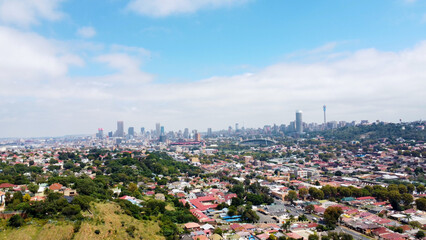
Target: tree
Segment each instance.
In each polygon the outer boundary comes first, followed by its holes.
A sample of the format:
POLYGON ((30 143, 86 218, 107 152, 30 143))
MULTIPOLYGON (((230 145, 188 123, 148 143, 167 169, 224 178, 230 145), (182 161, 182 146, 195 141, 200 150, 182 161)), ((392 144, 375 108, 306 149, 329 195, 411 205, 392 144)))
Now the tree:
POLYGON ((310 196, 314 199, 322 200, 324 197, 324 192, 319 189, 312 187, 310 189, 309 187, 309 192, 310 196))
POLYGON ((290 201, 292 203, 296 200, 297 200, 298 197, 296 191, 292 190, 291 189, 285 197, 285 200, 290 201))
POLYGON ((393 208, 393 209, 398 211, 400 210, 400 206, 401 196, 399 192, 400 191, 393 190, 388 193, 389 202, 390 202, 393 208))
POLYGON ((298 217, 298 221, 308 221, 308 218, 303 214, 298 217))
POLYGON ((66 207, 62 209, 62 213, 66 216, 73 216, 79 214, 81 210, 80 206, 78 205, 70 204, 72 205, 66 206, 66 207))
POLYGON ((405 185, 401 184, 398 185, 398 190, 400 193, 401 194, 407 193, 408 191, 407 187, 405 185))
POLYGON ((408 184, 407 187, 408 193, 413 193, 415 189, 415 186, 412 184, 408 184))
POLYGON ((343 212, 341 208, 339 207, 335 207, 331 206, 326 209, 324 213, 324 220, 328 227, 334 227, 337 223, 340 216, 343 212))
POLYGON ((324 186, 320 189, 323 191, 324 195, 324 197, 328 199, 329 198, 338 196, 337 195, 337 188, 329 185, 325 185, 327 186, 324 186))
POLYGON ((27 186, 29 191, 34 194, 38 192, 39 188, 39 185, 37 185, 32 183, 27 186))
POLYGON ((419 198, 415 200, 417 208, 419 210, 426 211, 426 198, 419 198))
POLYGON ((319 236, 316 234, 311 234, 308 236, 308 240, 319 240, 319 236))
POLYGON ((401 196, 402 202, 403 202, 405 206, 410 206, 414 199, 412 195, 408 193, 403 193, 401 196))
POLYGON ((31 199, 31 197, 28 193, 23 196, 23 201, 25 202, 29 202, 31 199))
POLYGON ((305 211, 309 213, 312 213, 313 212, 315 208, 313 204, 309 204, 311 205, 307 205, 305 208, 305 211))
POLYGON ((243 212, 242 217, 242 218, 244 221, 253 223, 258 221, 259 220, 259 216, 256 213, 256 212, 250 209, 247 209, 243 212))
POLYGON ((425 186, 420 184, 421 185, 418 185, 416 189, 418 193, 422 193, 425 192, 425 186))
POLYGON ((24 223, 24 219, 19 215, 15 215, 11 217, 8 221, 8 226, 14 227, 16 228, 22 226, 24 223))
POLYGON ((303 199, 305 199, 306 195, 309 193, 307 188, 303 188, 299 189, 299 197, 303 199))
POLYGON ((425 237, 425 233, 423 231, 419 230, 416 234, 415 237, 419 239, 423 239, 425 237))
POLYGON ((19 203, 23 202, 23 196, 21 192, 19 191, 18 191, 14 193, 12 199, 12 203, 19 203))
POLYGON ((221 229, 218 227, 213 230, 213 234, 217 234, 222 236, 223 232, 222 229, 221 229))
POLYGON ((289 229, 291 225, 291 222, 292 221, 288 220, 280 227, 286 231, 289 230, 289 229))
POLYGON ((128 186, 128 190, 133 194, 137 189, 138 191, 138 187, 137 184, 133 183, 130 183, 128 186))
POLYGON ((353 240, 353 236, 349 234, 344 233, 340 235, 340 239, 343 240, 353 240))

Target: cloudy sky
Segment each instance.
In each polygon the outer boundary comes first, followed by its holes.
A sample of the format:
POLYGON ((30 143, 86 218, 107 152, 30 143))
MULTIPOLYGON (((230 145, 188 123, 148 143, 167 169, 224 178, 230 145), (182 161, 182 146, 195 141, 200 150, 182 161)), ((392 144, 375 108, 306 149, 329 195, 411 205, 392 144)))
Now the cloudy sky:
POLYGON ((94 133, 99 126, 108 131, 115 129, 117 120, 125 120, 125 127, 154 129, 156 122, 160 122, 169 130, 188 128, 204 131, 208 128, 221 129, 238 122, 246 127, 260 127, 266 124, 286 124, 294 119, 296 109, 302 109, 305 122, 322 122, 322 104, 328 106, 328 120, 357 120, 409 121, 425 119, 426 113, 426 1, 404 0, 356 0, 351 1, 283 0, 63 0, 0 0, 0 137, 28 137, 94 133))

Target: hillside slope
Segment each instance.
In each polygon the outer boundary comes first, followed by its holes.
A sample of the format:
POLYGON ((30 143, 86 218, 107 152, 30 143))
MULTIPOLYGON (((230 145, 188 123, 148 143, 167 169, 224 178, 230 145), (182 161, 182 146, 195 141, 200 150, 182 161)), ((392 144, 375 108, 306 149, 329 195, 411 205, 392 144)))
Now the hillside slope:
POLYGON ((87 239, 144 239, 161 240, 165 238, 157 233, 161 230, 156 222, 150 221, 141 221, 134 218, 123 213, 120 207, 115 203, 110 202, 108 203, 93 203, 91 213, 84 214, 90 219, 82 222, 78 232, 74 233, 74 223, 67 221, 52 221, 48 222, 39 220, 29 221, 27 225, 18 229, 5 228, 5 220, 2 225, 3 231, 0 232, 0 240, 4 239, 25 240, 37 239, 54 240, 65 239, 63 240, 72 239, 80 240, 87 239), (99 230, 98 234, 94 231, 99 230), (131 236, 133 234, 134 238, 131 236))

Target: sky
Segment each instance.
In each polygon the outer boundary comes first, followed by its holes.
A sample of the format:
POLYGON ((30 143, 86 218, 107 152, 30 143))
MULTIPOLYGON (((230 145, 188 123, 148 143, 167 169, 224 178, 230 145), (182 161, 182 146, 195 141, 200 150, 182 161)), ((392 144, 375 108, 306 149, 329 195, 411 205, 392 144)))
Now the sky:
POLYGON ((245 127, 261 127, 268 124, 287 124, 295 119, 295 110, 302 110, 304 122, 323 122, 322 106, 327 104, 327 121, 379 120, 389 122, 424 120, 426 113, 426 1, 417 0, 322 0, 85 0, 0 0, 0 137, 37 137, 95 133, 99 127, 111 132, 116 129, 116 121, 123 120, 126 127, 154 129, 156 121, 165 126, 166 131, 188 128, 200 131, 224 129, 237 123, 245 127))

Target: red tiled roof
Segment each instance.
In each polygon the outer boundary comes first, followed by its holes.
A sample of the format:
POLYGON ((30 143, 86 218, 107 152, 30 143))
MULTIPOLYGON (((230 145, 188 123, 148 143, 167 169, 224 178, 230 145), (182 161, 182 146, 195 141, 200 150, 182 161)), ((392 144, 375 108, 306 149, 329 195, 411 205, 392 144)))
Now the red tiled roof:
POLYGON ((50 191, 51 190, 60 190, 63 186, 63 185, 59 183, 55 183, 49 186, 50 191))
POLYGON ((363 197, 355 198, 358 200, 375 200, 375 198, 370 196, 365 196, 367 197, 363 197))
POLYGON ((1 185, 0 183, 0 188, 11 188, 16 187, 16 185, 9 183, 2 183, 1 185))

